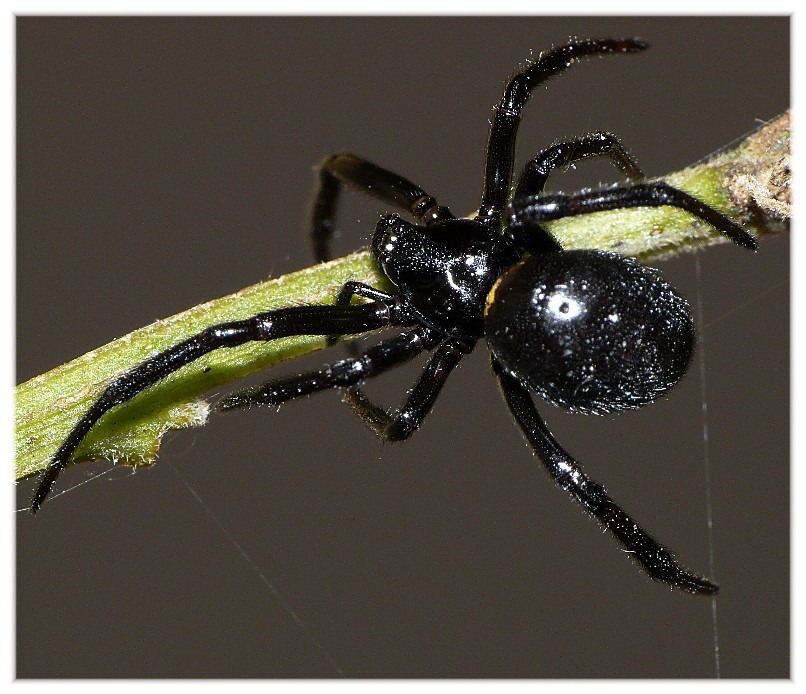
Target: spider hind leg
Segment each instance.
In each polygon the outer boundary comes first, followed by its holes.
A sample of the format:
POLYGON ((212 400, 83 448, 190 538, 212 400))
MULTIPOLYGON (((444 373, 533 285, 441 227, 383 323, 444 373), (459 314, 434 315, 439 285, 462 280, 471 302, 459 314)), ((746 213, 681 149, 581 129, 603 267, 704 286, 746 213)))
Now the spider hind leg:
MULTIPOLYGON (((525 165, 517 184, 513 197, 514 202, 536 197, 542 193, 550 175, 557 169, 588 158, 607 156, 611 164, 620 170, 629 180, 637 180, 643 178, 643 173, 635 160, 614 135, 604 132, 594 132, 572 140, 558 143, 541 151, 525 165)), ((563 250, 560 244, 541 226, 533 222, 526 224, 511 221, 507 229, 519 247, 534 255, 546 252, 555 252, 563 250)))
POLYGON ((690 593, 704 595, 715 595, 719 587, 707 579, 690 572, 680 565, 669 550, 660 544, 644 530, 609 497, 604 488, 586 475, 581 466, 552 436, 536 409, 529 392, 512 376, 504 372, 499 364, 493 360, 493 369, 505 400, 517 423, 555 483, 562 488, 620 542, 625 549, 651 578, 690 593))
POLYGON ((512 223, 518 225, 540 224, 548 221, 606 210, 669 206, 681 209, 709 224, 736 244, 753 251, 757 250, 758 244, 754 236, 738 223, 691 195, 662 181, 651 181, 601 190, 585 191, 574 194, 555 194, 534 196, 512 200, 510 208, 512 223))

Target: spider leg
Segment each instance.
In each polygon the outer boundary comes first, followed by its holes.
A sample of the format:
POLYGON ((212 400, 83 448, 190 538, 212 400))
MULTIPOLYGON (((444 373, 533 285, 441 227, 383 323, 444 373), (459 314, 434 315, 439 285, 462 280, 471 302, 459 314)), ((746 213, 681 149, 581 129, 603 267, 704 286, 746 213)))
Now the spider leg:
POLYGON ((376 344, 357 357, 344 359, 322 369, 273 380, 260 386, 239 391, 219 402, 216 409, 224 411, 260 406, 277 406, 287 401, 328 389, 351 387, 405 363, 427 350, 433 348, 435 339, 427 329, 415 329, 376 344))
POLYGON ((613 134, 605 132, 593 132, 572 140, 556 144, 543 150, 525 165, 514 192, 513 198, 518 199, 542 193, 550 173, 557 168, 569 165, 587 158, 598 156, 608 156, 612 164, 622 171, 628 179, 637 180, 645 177, 636 161, 613 134))
POLYGON ((409 438, 419 427, 432 408, 450 374, 462 358, 471 351, 474 345, 463 341, 448 339, 440 344, 435 350, 403 404, 394 414, 389 414, 382 408, 372 403, 363 391, 357 387, 350 388, 345 391, 345 400, 351 405, 358 416, 373 432, 386 441, 400 441, 409 438))
POLYGON ((336 305, 349 305, 353 296, 358 296, 369 299, 373 301, 389 302, 394 300, 394 295, 384 292, 364 283, 350 280, 346 282, 341 288, 336 299, 336 305))
POLYGON ((641 207, 673 206, 684 210, 706 222, 725 235, 735 243, 751 250, 756 250, 757 242, 753 235, 731 219, 692 196, 662 181, 654 181, 610 188, 605 190, 587 191, 569 195, 555 194, 516 200, 511 203, 511 221, 514 225, 539 223, 566 217, 607 210, 641 207))
POLYGON ((648 48, 647 44, 635 38, 575 41, 555 48, 539 56, 536 62, 515 74, 509 81, 499 104, 495 107, 487 147, 483 194, 477 219, 497 223, 506 204, 510 191, 514 162, 516 138, 521 118, 521 113, 534 88, 549 78, 561 72, 577 62, 579 58, 597 54, 601 55, 639 52, 648 48))
POLYGON ((435 199, 415 184, 401 176, 351 154, 343 153, 327 156, 319 165, 318 185, 315 192, 311 218, 311 236, 315 259, 321 263, 330 259, 330 240, 335 230, 335 216, 341 190, 344 184, 351 185, 387 204, 392 205, 410 214, 421 223, 426 224, 434 221, 453 217, 449 209, 439 205, 435 199))
POLYGON ((59 475, 94 424, 109 410, 130 400, 165 377, 215 349, 235 347, 253 341, 271 341, 279 338, 300 335, 358 334, 393 325, 402 325, 406 320, 396 301, 367 303, 354 306, 304 306, 284 308, 259 314, 247 319, 214 325, 179 343, 151 357, 114 379, 74 427, 53 457, 40 482, 32 501, 31 511, 35 513, 41 506, 59 475))
POLYGON ((500 365, 494 359, 492 366, 505 400, 515 419, 555 483, 564 489, 571 497, 585 508, 606 530, 610 531, 647 573, 652 578, 691 593, 707 595, 713 595, 718 591, 718 587, 706 579, 691 573, 680 566, 669 551, 650 536, 608 496, 604 488, 586 475, 581 466, 552 436, 536 409, 528 390, 522 386, 516 378, 504 372, 500 365))
MULTIPOLYGON (((335 303, 337 305, 350 305, 353 296, 358 296, 375 301, 389 302, 393 300, 393 296, 385 292, 383 292, 363 283, 355 281, 347 281, 341 288, 337 296, 335 303)), ((352 357, 357 357, 361 353, 355 341, 351 341, 345 344, 348 355, 352 357)), ((339 335, 333 335, 327 337, 327 345, 330 346, 334 345, 338 339, 339 335)))
MULTIPOLYGON (((513 196, 514 201, 542 194, 549 175, 557 168, 591 157, 607 155, 612 164, 618 168, 630 179, 643 179, 643 174, 637 163, 613 134, 602 132, 594 132, 567 142, 559 143, 541 151, 537 156, 526 164, 520 177, 513 196)), ((535 224, 527 225, 510 225, 508 229, 517 245, 533 254, 562 250, 560 244, 543 228, 535 224)))

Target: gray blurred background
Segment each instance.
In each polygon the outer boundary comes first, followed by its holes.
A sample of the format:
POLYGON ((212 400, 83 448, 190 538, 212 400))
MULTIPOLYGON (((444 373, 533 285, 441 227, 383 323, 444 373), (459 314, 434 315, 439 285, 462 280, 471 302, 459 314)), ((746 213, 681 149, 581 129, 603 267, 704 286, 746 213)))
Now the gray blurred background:
MULTIPOLYGON (((383 445, 364 429, 334 392, 272 410, 213 416, 206 428, 168 435, 156 466, 133 473, 120 468, 49 502, 39 516, 17 514, 17 673, 19 677, 335 677, 712 677, 716 674, 712 601, 671 591, 647 579, 541 471, 502 404, 481 346, 455 373, 422 430, 402 445, 383 445)), ((460 215, 477 209, 488 121, 507 75, 531 55, 574 36, 638 35, 653 45, 645 55, 591 60, 537 90, 525 112, 517 165, 554 140, 602 129, 619 134, 651 176, 693 163, 789 106, 789 18, 644 18, 34 18, 17 20, 18 98, 17 375, 21 382, 160 317, 311 263, 305 220, 316 161, 331 151, 352 150, 417 182, 460 215)), ((702 308, 712 497, 714 578, 722 587, 715 610, 721 674, 727 678, 789 676, 789 238, 765 239, 757 255, 727 245, 661 263, 664 275, 702 308)), ((700 369, 696 360, 688 376, 666 399, 642 411, 604 418, 575 416, 541 405, 555 434, 626 509, 692 568, 710 574, 700 369)), ((361 196, 347 195, 340 217, 339 255, 366 244, 381 207, 361 196)), ((569 190, 619 178, 606 166, 588 162, 552 179, 550 187, 569 190)), ((370 392, 395 406, 417 374, 416 365, 373 383, 370 392)), ((90 462, 65 472, 60 488, 76 486, 109 466, 90 462)), ((337 349, 277 368, 273 375, 319 365, 344 353, 337 349)), ((18 508, 26 507, 35 482, 18 485, 18 508)))

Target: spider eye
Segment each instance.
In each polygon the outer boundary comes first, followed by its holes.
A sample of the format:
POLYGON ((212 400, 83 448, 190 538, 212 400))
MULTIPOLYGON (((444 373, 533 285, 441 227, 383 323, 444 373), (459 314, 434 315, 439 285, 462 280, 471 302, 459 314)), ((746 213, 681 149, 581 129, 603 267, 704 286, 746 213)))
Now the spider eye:
POLYGON ((550 402, 573 411, 598 414, 640 407, 653 401, 679 381, 689 365, 694 343, 693 322, 688 304, 669 283, 663 282, 658 271, 625 257, 602 251, 579 250, 535 255, 515 265, 502 276, 489 295, 485 319, 485 336, 491 350, 502 366, 525 386, 550 402))

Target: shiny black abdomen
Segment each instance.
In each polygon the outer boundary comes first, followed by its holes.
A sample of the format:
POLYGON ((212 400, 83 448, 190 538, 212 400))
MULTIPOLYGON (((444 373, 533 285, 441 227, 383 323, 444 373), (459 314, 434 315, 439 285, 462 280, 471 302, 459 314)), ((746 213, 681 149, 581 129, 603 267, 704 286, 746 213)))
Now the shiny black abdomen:
POLYGON ((571 250, 532 256, 514 265, 499 279, 488 302, 485 336, 491 351, 507 371, 534 392, 550 402, 576 412, 601 413, 634 408, 650 403, 680 380, 689 365, 694 343, 694 330, 689 304, 654 270, 632 259, 603 251, 571 250))

